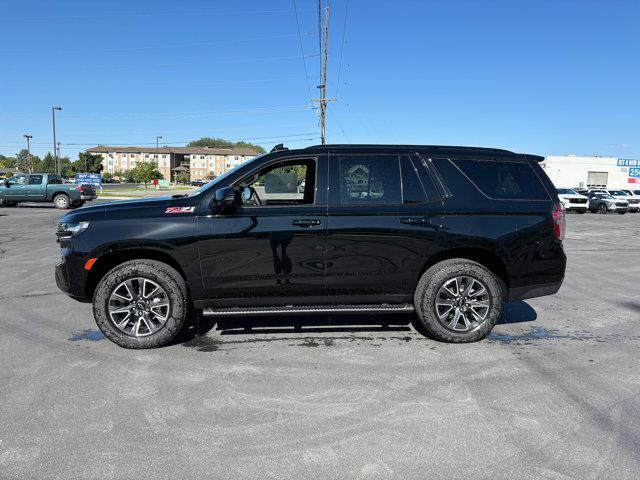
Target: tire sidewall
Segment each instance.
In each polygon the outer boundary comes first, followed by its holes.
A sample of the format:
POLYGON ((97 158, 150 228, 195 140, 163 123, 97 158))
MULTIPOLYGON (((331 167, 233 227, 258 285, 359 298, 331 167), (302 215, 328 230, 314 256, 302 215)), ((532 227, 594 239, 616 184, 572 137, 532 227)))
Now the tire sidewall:
POLYGON ((71 205, 70 199, 68 195, 64 194, 57 194, 53 199, 54 205, 59 209, 68 209, 71 205), (59 202, 60 199, 64 199, 65 201, 64 205, 60 205, 59 202))
POLYGON ((471 342, 485 338, 500 318, 504 299, 502 284, 488 269, 478 263, 469 260, 459 259, 453 259, 441 262, 428 269, 424 274, 416 290, 414 302, 418 318, 427 331, 439 340, 449 342, 471 342), (469 276, 482 282, 488 290, 491 306, 484 322, 474 330, 467 332, 455 332, 441 324, 435 311, 435 300, 438 292, 444 283, 456 276, 469 276))
POLYGON ((171 341, 181 330, 187 315, 189 302, 186 286, 180 274, 172 268, 161 262, 149 260, 135 260, 123 263, 106 274, 96 288, 93 300, 93 308, 96 324, 106 337, 121 347, 137 349, 161 347, 171 341), (112 322, 108 313, 108 302, 113 289, 126 280, 135 277, 143 277, 158 283, 166 292, 170 302, 169 318, 160 330, 152 335, 141 337, 135 337, 129 336, 119 330, 112 322))

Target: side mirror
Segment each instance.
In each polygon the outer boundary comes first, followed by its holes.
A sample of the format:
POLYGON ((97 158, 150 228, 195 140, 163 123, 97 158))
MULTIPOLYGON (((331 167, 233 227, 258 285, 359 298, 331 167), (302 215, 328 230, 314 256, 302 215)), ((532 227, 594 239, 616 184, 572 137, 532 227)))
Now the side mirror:
POLYGON ((233 207, 237 204, 236 199, 236 190, 232 187, 224 187, 215 191, 215 195, 214 204, 217 208, 222 210, 229 209, 233 207))
POLYGON ((10 184, 11 185, 9 180, 8 179, 4 179, 4 185, 6 188, 10 188, 10 184))

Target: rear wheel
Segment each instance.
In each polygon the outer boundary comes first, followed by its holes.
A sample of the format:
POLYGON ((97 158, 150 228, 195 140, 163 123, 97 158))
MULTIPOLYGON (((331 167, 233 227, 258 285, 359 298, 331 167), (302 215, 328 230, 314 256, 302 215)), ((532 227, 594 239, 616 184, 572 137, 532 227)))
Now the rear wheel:
POLYGON ((98 326, 107 338, 122 347, 136 349, 153 348, 165 345, 173 339, 181 329, 186 319, 190 303, 184 279, 176 270, 161 262, 150 260, 133 260, 121 264, 106 274, 99 284, 94 294, 93 305, 94 316, 98 326))
POLYGON ((414 305, 419 321, 426 330, 438 340, 455 343, 471 342, 483 339, 487 336, 500 317, 503 299, 503 290, 500 282, 488 269, 476 262, 464 259, 450 259, 439 263, 429 268, 420 279, 414 295, 414 305))
POLYGON ((57 209, 69 209, 71 205, 71 202, 69 196, 65 194, 58 194, 53 198, 53 202, 57 209))

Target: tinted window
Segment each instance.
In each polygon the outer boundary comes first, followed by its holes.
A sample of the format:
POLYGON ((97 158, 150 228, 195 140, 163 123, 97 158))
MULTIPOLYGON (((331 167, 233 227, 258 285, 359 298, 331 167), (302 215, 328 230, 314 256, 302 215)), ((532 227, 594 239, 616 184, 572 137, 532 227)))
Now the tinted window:
POLYGON ((422 203, 427 201, 427 197, 424 190, 415 168, 409 157, 401 157, 402 179, 403 203, 422 203))
POLYGON ((476 185, 486 196, 497 199, 515 199, 548 200, 549 196, 537 175, 528 162, 483 161, 469 160, 455 160, 454 162, 476 185))
POLYGON ((314 204, 315 188, 315 160, 306 160, 294 161, 290 160, 273 165, 239 182, 239 186, 244 187, 242 191, 242 203, 246 206, 264 206, 310 204, 314 204))
POLYGON ((340 192, 342 204, 401 204, 401 186, 398 156, 356 156, 348 157, 340 157, 340 192))
POLYGON ((61 184, 63 183, 61 177, 58 175, 49 175, 48 180, 48 184, 61 184))
POLYGON ((28 184, 31 185, 40 185, 42 184, 43 176, 41 175, 30 175, 29 178, 28 184))

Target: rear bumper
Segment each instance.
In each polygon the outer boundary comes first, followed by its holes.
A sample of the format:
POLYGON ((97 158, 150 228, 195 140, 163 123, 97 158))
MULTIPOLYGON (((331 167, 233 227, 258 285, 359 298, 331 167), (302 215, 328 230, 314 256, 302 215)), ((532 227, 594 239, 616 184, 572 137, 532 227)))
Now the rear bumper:
POLYGON ((509 301, 521 300, 543 296, 552 295, 558 292, 562 284, 562 281, 559 282, 511 288, 509 294, 509 301))
POLYGON ((92 200, 96 199, 97 197, 97 195, 81 195, 80 199, 83 201, 92 200))

